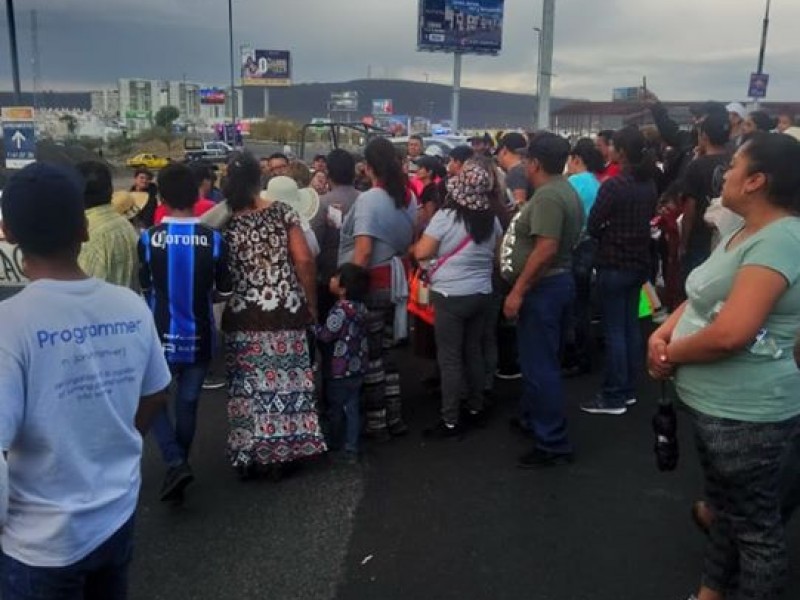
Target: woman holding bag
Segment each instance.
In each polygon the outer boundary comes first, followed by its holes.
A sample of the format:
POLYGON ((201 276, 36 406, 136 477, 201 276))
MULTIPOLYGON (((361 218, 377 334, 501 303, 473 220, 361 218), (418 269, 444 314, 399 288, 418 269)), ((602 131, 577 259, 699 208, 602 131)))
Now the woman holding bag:
POLYGON ((475 161, 468 161, 460 174, 447 181, 448 196, 442 209, 435 214, 413 251, 418 261, 437 259, 428 272, 431 288, 431 299, 436 313, 435 328, 437 355, 442 381, 442 400, 441 419, 425 432, 426 436, 441 438, 458 438, 463 431, 462 416, 468 424, 479 425, 484 423, 483 392, 485 380, 481 339, 492 290, 492 269, 502 229, 491 207, 489 195, 493 183, 492 174, 475 161), (462 388, 465 380, 468 388, 468 408, 462 414, 460 405, 462 388))
POLYGON ((760 134, 745 142, 734 157, 723 184, 723 204, 743 218, 745 225, 724 238, 706 262, 692 272, 686 283, 687 301, 649 338, 648 365, 651 376, 661 379, 674 375, 678 394, 690 413, 705 481, 707 503, 714 517, 709 524, 709 537, 698 600, 720 600, 735 597, 769 600, 780 597, 788 571, 784 520, 789 510, 783 492, 795 486, 799 471, 792 450, 800 438, 800 375, 792 356, 794 337, 800 326, 800 206, 800 143, 783 134, 760 134))

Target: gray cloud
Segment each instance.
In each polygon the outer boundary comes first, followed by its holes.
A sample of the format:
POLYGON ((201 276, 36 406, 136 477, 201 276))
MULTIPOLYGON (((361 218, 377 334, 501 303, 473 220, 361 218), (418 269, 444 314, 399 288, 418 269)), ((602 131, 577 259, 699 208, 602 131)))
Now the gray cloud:
MULTIPOLYGON (((756 61, 764 3, 757 1, 733 3, 728 0, 673 0, 667 3, 650 0, 557 0, 554 92, 561 95, 608 100, 612 87, 638 85, 643 75, 661 96, 674 99, 741 98, 756 61)), ((31 88, 29 9, 38 10, 42 83, 44 89, 81 89, 111 86, 118 77, 180 78, 220 85, 228 80, 227 1, 220 0, 16 0, 24 87, 31 88)), ((368 68, 374 77, 404 78, 448 83, 452 76, 452 58, 447 55, 415 52, 416 0, 234 0, 235 44, 292 50, 296 81, 337 81, 367 77, 368 68)), ((507 0, 503 52, 499 57, 465 57, 464 85, 520 92, 534 91, 537 41, 533 26, 540 23, 541 1, 507 0)), ((800 19, 800 2, 777 0, 774 4, 766 69, 771 75, 770 100, 792 100, 800 97, 797 63, 800 41, 792 29, 800 19)), ((10 88, 7 30, 0 25, 0 87, 10 88)))

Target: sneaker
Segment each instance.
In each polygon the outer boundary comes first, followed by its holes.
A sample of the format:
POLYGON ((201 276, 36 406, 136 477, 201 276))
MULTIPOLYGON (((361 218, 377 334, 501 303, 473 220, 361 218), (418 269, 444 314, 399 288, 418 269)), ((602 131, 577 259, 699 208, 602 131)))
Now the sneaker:
POLYGON ((184 489, 195 479, 188 463, 182 463, 181 465, 169 468, 165 476, 160 495, 160 501, 172 501, 182 499, 184 489))
POLYGON ((448 424, 441 420, 438 420, 436 424, 428 428, 423 431, 423 437, 431 439, 460 439, 462 435, 462 429, 460 425, 456 424, 448 424))
POLYGON ((202 387, 205 390, 215 390, 224 388, 226 385, 226 380, 222 378, 213 376, 214 375, 208 375, 205 379, 202 387))
POLYGON ((636 404, 637 404, 638 400, 636 397, 630 397, 632 398, 628 398, 625 402, 626 406, 632 406, 636 404))
POLYGON ((533 469, 567 464, 571 464, 574 460, 574 453, 555 453, 543 450, 535 447, 532 451, 523 455, 518 459, 517 466, 522 469, 533 469))
POLYGON ((502 371, 498 369, 495 374, 495 377, 502 380, 519 380, 522 376, 520 370, 508 371, 502 371))
POLYGON ((622 415, 627 412, 627 408, 624 402, 622 405, 608 403, 604 399, 597 397, 588 402, 580 404, 580 409, 585 412, 591 414, 622 415))

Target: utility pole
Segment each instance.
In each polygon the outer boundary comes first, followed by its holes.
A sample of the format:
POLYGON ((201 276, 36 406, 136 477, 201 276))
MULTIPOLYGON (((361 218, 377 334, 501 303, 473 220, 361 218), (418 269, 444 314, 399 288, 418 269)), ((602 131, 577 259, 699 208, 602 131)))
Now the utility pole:
POLYGON ((454 56, 453 89, 452 92, 451 119, 451 128, 454 134, 457 134, 460 128, 460 122, 459 118, 460 112, 461 74, 462 70, 462 53, 455 51, 454 56))
POLYGON ((33 103, 34 108, 38 108, 38 93, 41 75, 40 66, 40 56, 38 38, 38 16, 36 10, 31 10, 31 32, 32 54, 33 86, 32 85, 33 99, 33 103))
POLYGON ((17 105, 21 104, 21 90, 18 53, 17 47, 16 26, 15 22, 13 0, 6 0, 6 7, 9 35, 10 53, 12 65, 12 72, 15 102, 17 105))
MULTIPOLYGON (((541 73, 542 45, 542 29, 538 26, 533 28, 537 35, 537 50, 536 85, 535 92, 536 94, 537 110, 540 103, 541 91, 540 85, 541 73)), ((538 126, 538 122, 534 124, 538 126)))
POLYGON ((542 31, 540 38, 541 51, 540 56, 540 79, 537 126, 541 129, 549 129, 551 125, 550 120, 550 103, 553 59, 555 12, 555 0, 543 0, 543 8, 542 31))
POLYGON ((232 0, 228 0, 229 41, 230 59, 230 86, 231 94, 230 99, 232 122, 235 124, 237 120, 237 98, 235 84, 235 64, 234 49, 233 26, 233 21, 232 0))

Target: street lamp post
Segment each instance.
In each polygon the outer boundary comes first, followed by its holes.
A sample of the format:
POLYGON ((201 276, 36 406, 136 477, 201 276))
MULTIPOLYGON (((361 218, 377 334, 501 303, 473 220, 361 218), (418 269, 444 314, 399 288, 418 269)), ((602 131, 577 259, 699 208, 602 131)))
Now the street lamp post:
POLYGON ((237 120, 237 101, 235 83, 235 63, 234 50, 233 27, 233 21, 232 0, 228 0, 229 41, 230 59, 230 78, 231 100, 230 98, 232 121, 235 124, 237 120))
POLYGON ((540 100, 540 91, 541 69, 541 62, 542 40, 542 31, 540 27, 533 27, 533 29, 537 35, 537 51, 536 84, 536 88, 537 110, 538 108, 538 104, 540 100))
POLYGON ((12 72, 15 100, 15 104, 21 104, 21 90, 18 53, 17 47, 16 28, 14 12, 13 0, 6 0, 6 8, 9 34, 10 52, 12 67, 12 72))

